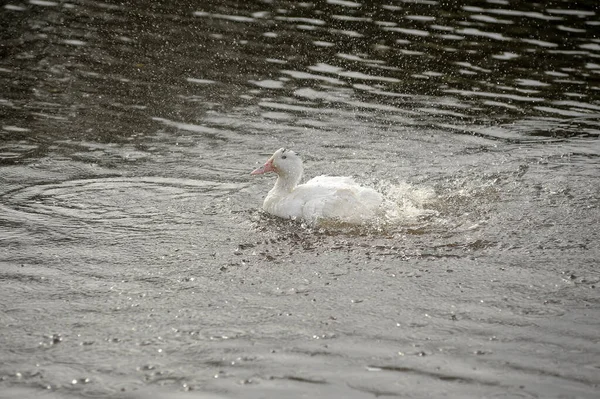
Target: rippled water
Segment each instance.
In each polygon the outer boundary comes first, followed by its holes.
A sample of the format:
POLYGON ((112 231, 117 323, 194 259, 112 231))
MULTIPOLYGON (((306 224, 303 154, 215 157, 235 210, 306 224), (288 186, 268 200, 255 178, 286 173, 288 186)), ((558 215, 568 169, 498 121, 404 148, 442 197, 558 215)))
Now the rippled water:
POLYGON ((1 8, 0 87, 0 397, 246 398, 261 397, 596 397, 600 388, 600 306, 598 260, 600 256, 600 11, 596 1, 539 3, 493 0, 457 4, 430 0, 365 2, 343 1, 156 2, 32 1, 10 1, 1 8), (321 174, 348 175, 383 192, 397 206, 394 218, 366 227, 325 225, 315 228, 267 216, 258 210, 274 179, 251 177, 248 173, 283 145, 303 154, 307 178, 321 174))

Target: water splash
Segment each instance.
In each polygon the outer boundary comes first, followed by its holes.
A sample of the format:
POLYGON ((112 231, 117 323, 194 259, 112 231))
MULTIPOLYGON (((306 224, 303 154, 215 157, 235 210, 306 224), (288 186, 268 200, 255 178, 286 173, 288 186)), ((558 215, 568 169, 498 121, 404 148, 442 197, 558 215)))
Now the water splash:
POLYGON ((382 205, 383 214, 378 222, 386 226, 415 225, 427 219, 440 213, 430 207, 436 199, 435 191, 431 187, 423 186, 425 187, 414 186, 406 182, 401 182, 394 184, 384 181, 378 184, 377 188, 384 196, 384 201, 382 205))

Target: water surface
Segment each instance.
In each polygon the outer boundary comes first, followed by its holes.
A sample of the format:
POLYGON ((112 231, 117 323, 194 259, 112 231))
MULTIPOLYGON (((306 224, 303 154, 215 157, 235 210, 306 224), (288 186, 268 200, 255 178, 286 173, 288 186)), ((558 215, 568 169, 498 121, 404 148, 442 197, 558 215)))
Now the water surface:
POLYGON ((2 38, 0 75, 0 397, 228 398, 279 397, 597 397, 600 381, 599 321, 600 161, 600 11, 595 1, 544 4, 512 1, 472 1, 458 6, 435 1, 360 2, 332 0, 309 2, 276 1, 163 3, 30 0, 6 3, 0 11, 2 38), (348 175, 383 192, 396 205, 394 218, 363 227, 326 225, 315 228, 263 214, 259 208, 274 179, 248 175, 282 145, 299 151, 305 161, 306 176, 348 175))

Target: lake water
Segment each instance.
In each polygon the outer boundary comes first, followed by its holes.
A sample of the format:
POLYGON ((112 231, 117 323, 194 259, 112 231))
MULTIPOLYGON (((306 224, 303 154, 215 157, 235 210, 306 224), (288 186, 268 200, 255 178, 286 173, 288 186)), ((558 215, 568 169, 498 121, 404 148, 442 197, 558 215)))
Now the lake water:
POLYGON ((597 398, 600 389, 600 7, 596 1, 537 3, 499 0, 458 3, 428 0, 355 2, 343 0, 295 1, 204 1, 192 2, 9 0, 0 10, 0 336, 0 398, 225 398, 304 397, 597 398), (265 215, 260 208, 274 176, 250 176, 250 172, 283 146, 299 151, 305 161, 305 175, 347 175, 382 192, 394 207, 393 217, 362 227, 326 225, 314 227, 265 215))

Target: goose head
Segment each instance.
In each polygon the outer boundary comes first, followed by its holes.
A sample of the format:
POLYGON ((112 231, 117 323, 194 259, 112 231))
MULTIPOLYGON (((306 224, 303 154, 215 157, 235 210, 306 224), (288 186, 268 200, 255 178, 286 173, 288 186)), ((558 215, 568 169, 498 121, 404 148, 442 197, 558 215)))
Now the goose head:
POLYGON ((275 152, 264 165, 251 172, 251 175, 257 175, 269 172, 275 172, 278 176, 278 183, 282 184, 292 190, 299 182, 302 176, 303 170, 302 160, 300 158, 294 151, 283 148, 281 148, 275 152))

